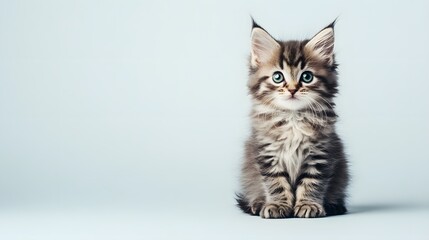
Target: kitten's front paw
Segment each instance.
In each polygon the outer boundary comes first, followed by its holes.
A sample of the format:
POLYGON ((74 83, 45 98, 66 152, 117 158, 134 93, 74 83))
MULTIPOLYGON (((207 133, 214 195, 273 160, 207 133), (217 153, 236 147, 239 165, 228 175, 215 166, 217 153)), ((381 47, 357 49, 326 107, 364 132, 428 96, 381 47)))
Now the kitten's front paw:
POLYGON ((323 206, 318 203, 312 202, 300 202, 295 205, 294 212, 295 217, 304 218, 309 218, 322 217, 326 216, 326 213, 323 207, 323 206))
POLYGON ((285 204, 275 203, 266 203, 262 208, 260 212, 260 216, 263 218, 286 218, 291 216, 292 212, 292 208, 285 204))

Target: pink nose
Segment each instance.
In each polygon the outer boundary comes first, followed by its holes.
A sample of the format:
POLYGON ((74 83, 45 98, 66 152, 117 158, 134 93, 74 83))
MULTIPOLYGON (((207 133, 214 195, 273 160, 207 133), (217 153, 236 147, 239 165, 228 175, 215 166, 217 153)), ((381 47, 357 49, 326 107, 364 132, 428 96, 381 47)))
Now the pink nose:
POLYGON ((288 89, 288 90, 291 94, 293 96, 297 91, 297 89, 288 89))

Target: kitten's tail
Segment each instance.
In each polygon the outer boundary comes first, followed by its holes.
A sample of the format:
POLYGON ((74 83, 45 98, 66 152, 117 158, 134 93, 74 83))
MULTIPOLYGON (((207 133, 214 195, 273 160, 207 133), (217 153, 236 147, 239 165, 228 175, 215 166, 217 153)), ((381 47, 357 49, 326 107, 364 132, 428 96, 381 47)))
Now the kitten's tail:
POLYGON ((324 206, 326 213, 327 216, 332 216, 345 214, 347 211, 347 207, 346 209, 345 205, 340 203, 341 204, 325 204, 324 206))
POLYGON ((243 212, 248 214, 252 214, 250 204, 249 206, 249 201, 245 198, 243 194, 239 193, 236 193, 236 197, 237 205, 243 212))

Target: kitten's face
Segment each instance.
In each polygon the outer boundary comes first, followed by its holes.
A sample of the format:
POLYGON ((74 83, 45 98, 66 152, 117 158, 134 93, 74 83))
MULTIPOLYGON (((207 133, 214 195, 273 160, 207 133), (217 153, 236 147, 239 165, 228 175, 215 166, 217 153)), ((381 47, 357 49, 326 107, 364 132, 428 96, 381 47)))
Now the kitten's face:
POLYGON ((262 28, 255 24, 252 33, 252 43, 250 63, 250 76, 248 86, 251 93, 255 101, 268 107, 283 110, 296 110, 307 109, 320 110, 331 104, 331 100, 337 91, 336 68, 333 51, 334 39, 333 24, 325 28, 309 40, 299 41, 288 41, 284 42, 275 40, 262 28))

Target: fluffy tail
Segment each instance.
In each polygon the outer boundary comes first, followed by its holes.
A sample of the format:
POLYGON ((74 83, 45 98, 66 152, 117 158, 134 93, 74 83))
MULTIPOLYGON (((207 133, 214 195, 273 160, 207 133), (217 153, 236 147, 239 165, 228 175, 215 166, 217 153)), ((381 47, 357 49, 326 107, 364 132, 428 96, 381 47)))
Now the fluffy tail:
POLYGON ((238 193, 236 193, 236 198, 235 198, 237 202, 237 206, 245 213, 253 215, 252 211, 251 210, 251 206, 250 208, 249 202, 242 194, 238 193))
POLYGON ((341 215, 346 213, 347 211, 347 210, 344 204, 340 203, 341 204, 325 204, 324 206, 327 216, 341 215))

